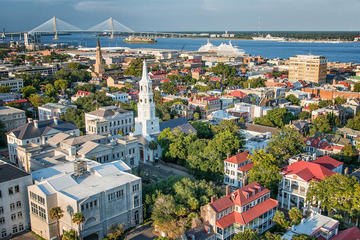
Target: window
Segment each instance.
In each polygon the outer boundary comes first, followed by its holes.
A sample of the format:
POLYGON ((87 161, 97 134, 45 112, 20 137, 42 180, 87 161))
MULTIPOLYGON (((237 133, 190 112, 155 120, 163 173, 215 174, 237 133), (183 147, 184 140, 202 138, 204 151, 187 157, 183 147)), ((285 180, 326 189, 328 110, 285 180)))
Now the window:
POLYGON ((17 226, 15 224, 13 227, 13 232, 14 234, 18 232, 17 226))
POLYGON ((14 221, 16 220, 16 214, 12 214, 11 216, 11 220, 14 221))
POLYGON ((23 224, 19 224, 19 231, 23 231, 24 229, 24 228, 23 224))
POLYGON ((139 184, 135 184, 137 185, 133 185, 133 192, 135 192, 139 190, 139 184))
POLYGON ((3 214, 4 212, 4 210, 2 206, 0 208, 0 214, 3 214))
POLYGON ((11 187, 8 188, 9 195, 12 195, 13 193, 13 188, 11 187))
POLYGON ((1 234, 2 239, 3 238, 7 236, 6 229, 2 229, 1 234))
POLYGON ((4 224, 5 222, 5 218, 4 217, 0 217, 0 225, 4 224))
POLYGON ((11 211, 13 211, 15 208, 15 204, 13 203, 11 203, 10 206, 11 211))
POLYGON ((18 212, 17 215, 18 218, 22 218, 23 214, 22 216, 22 212, 18 212))
POLYGON ((13 188, 15 189, 15 193, 19 193, 20 189, 19 191, 19 185, 17 185, 13 188))
POLYGON ((17 209, 18 208, 21 208, 21 201, 18 201, 16 204, 17 209))
POLYGON ((139 205, 139 197, 138 196, 134 196, 134 207, 138 207, 139 205))
POLYGON ((2 198, 2 193, 0 189, 0 198, 2 198))
POLYGON ((31 202, 31 212, 34 214, 38 215, 38 207, 35 203, 31 202))

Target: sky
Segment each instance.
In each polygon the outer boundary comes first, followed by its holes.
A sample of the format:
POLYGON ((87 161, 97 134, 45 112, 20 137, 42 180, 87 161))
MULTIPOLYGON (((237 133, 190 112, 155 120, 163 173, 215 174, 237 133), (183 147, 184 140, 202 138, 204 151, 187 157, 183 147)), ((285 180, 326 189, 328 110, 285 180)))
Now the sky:
POLYGON ((8 31, 28 31, 55 16, 82 29, 87 29, 103 21, 111 16, 118 21, 136 31, 258 31, 360 31, 360 19, 359 14, 360 0, 0 0, 0 30, 4 28, 8 31))

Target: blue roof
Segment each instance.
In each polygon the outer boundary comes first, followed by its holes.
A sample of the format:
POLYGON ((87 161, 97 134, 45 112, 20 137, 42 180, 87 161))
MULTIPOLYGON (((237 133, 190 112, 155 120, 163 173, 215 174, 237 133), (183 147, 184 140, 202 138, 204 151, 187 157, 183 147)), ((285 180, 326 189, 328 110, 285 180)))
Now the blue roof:
POLYGON ((172 130, 174 130, 176 128, 178 128, 183 132, 187 134, 193 133, 197 133, 196 129, 186 120, 188 119, 181 117, 183 118, 179 118, 161 122, 159 123, 160 127, 160 131, 162 131, 167 128, 169 128, 172 130))

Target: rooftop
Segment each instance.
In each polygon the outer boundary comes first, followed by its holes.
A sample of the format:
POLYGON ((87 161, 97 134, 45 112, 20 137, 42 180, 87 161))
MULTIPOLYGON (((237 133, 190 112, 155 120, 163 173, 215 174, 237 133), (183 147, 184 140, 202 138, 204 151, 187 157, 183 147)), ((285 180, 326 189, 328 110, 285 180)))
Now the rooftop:
POLYGON ((309 217, 305 219, 299 224, 295 226, 289 231, 284 235, 282 239, 291 239, 293 235, 297 235, 304 234, 310 236, 312 236, 319 231, 323 231, 327 232, 330 231, 339 225, 338 221, 326 216, 320 215, 322 214, 312 213, 313 214, 309 217))
POLYGON ((220 212, 234 205, 241 206, 243 206, 250 202, 263 196, 270 192, 269 190, 263 187, 258 183, 257 182, 253 182, 253 183, 247 185, 243 187, 224 197, 214 201, 213 203, 210 203, 210 205, 216 212, 220 212))
POLYGON ((125 184, 132 181, 140 180, 140 178, 127 172, 131 170, 122 160, 101 164, 94 161, 84 160, 87 164, 87 173, 77 176, 74 173, 74 163, 71 162, 62 164, 47 168, 42 169, 32 172, 32 177, 36 185, 42 190, 44 194, 49 195, 59 192, 75 200, 80 200, 85 198, 116 187, 122 184, 125 184))
POLYGON ((333 175, 335 172, 319 164, 311 162, 299 161, 287 166, 282 169, 282 173, 286 176, 287 175, 295 175, 308 182, 312 180, 318 181, 324 178, 324 177, 333 175))
POLYGON ((357 227, 353 227, 339 232, 339 234, 335 236, 332 240, 360 240, 360 231, 357 227))
POLYGON ((99 117, 106 117, 113 116, 119 113, 128 113, 129 111, 122 109, 116 106, 105 106, 107 107, 102 107, 94 111, 85 114, 92 115, 99 117))
POLYGON ((24 177, 29 175, 29 174, 22 170, 10 164, 0 162, 0 183, 1 183, 24 177))
POLYGON ((25 113, 24 111, 16 108, 4 106, 1 106, 0 109, 0 115, 5 115, 17 113, 25 113))
POLYGON ((242 152, 235 155, 224 160, 226 162, 234 163, 235 164, 239 164, 244 162, 248 160, 249 160, 249 151, 244 151, 246 152, 242 152))

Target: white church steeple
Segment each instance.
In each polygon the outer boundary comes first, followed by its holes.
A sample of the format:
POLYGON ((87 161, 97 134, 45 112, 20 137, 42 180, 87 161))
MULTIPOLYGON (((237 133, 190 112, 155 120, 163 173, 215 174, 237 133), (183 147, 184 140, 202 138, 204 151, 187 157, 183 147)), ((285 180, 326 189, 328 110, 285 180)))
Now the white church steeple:
POLYGON ((150 139, 150 135, 160 133, 159 123, 159 119, 155 115, 155 104, 153 96, 152 87, 152 81, 148 75, 146 62, 144 59, 143 67, 143 71, 142 78, 139 83, 139 92, 138 111, 138 115, 135 119, 135 130, 133 135, 141 135, 146 138, 150 139))

